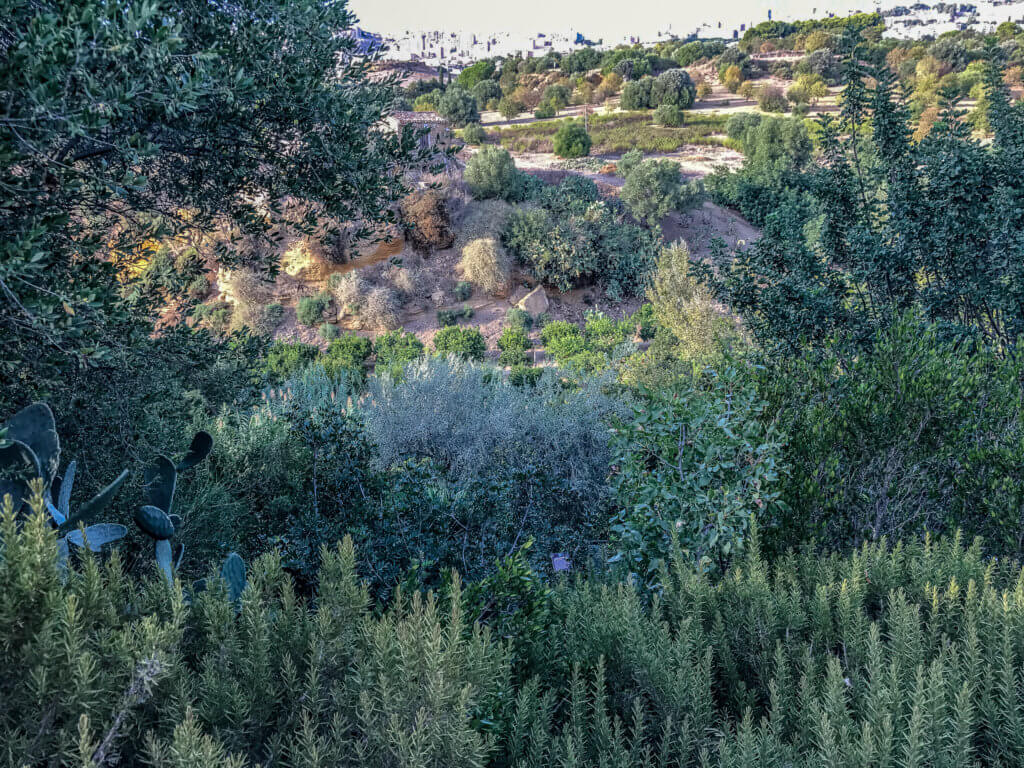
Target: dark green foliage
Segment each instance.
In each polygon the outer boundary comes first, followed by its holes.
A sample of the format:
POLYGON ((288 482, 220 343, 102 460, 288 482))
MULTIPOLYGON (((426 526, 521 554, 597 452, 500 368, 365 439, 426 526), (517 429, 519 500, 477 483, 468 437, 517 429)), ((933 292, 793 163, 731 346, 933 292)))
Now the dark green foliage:
POLYGON ((314 345, 281 341, 274 341, 267 350, 265 369, 267 378, 273 383, 281 383, 299 373, 317 358, 320 350, 314 345))
POLYGON ((393 370, 402 368, 406 364, 424 355, 424 344, 413 334, 397 330, 388 332, 378 337, 373 344, 378 368, 385 367, 393 370))
POLYGON ((467 67, 460 73, 456 81, 458 85, 467 90, 475 90, 478 85, 482 82, 488 80, 494 75, 496 67, 493 60, 484 60, 478 61, 467 67))
MULTIPOLYGON (((57 539, 59 561, 64 568, 70 555, 69 543, 98 553, 104 545, 119 540, 127 534, 127 529, 120 524, 101 523, 78 529, 108 507, 129 473, 125 470, 111 483, 72 513, 71 499, 77 468, 75 460, 68 463, 63 476, 58 476, 61 451, 60 441, 52 411, 46 403, 33 403, 14 414, 0 430, 0 509, 9 498, 12 513, 19 513, 26 502, 36 495, 61 538, 57 539)), ((201 454, 205 446, 201 440, 193 447, 201 454)))
POLYGON ((319 360, 329 376, 336 377, 343 371, 348 373, 358 379, 364 375, 367 361, 373 351, 373 344, 370 339, 352 334, 344 334, 330 342, 326 351, 319 360))
POLYGON ((468 161, 464 174, 464 178, 472 194, 479 199, 498 198, 513 201, 524 199, 524 185, 523 174, 516 169, 515 164, 508 151, 500 147, 492 146, 485 146, 468 161))
POLYGON ((553 151, 557 156, 565 158, 577 158, 589 155, 592 142, 582 122, 571 120, 562 123, 553 136, 553 151))
POLYGON ((508 120, 513 120, 524 111, 525 107, 520 101, 509 96, 505 96, 499 101, 497 109, 500 114, 508 120))
POLYGON ((538 119, 547 119, 554 118, 557 113, 556 107, 550 102, 541 102, 534 111, 534 117, 538 119))
POLYGON ((792 349, 807 341, 818 343, 838 332, 864 343, 907 308, 918 307, 926 319, 942 323, 951 335, 975 335, 1008 350, 1024 330, 1024 239, 1024 187, 1019 183, 1024 131, 1024 112, 1011 106, 997 70, 989 71, 993 141, 985 145, 973 139, 951 104, 943 110, 931 133, 918 144, 910 140, 912 125, 907 107, 896 94, 892 77, 880 72, 873 92, 859 80, 847 86, 839 119, 824 115, 821 121, 822 164, 798 176, 804 151, 761 151, 766 123, 781 129, 783 123, 768 120, 749 130, 743 144, 755 150, 735 180, 750 180, 768 190, 781 184, 786 192, 770 202, 758 198, 754 220, 766 223, 763 237, 736 260, 734 268, 723 281, 711 280, 720 298, 739 311, 763 345, 783 344, 792 349))
POLYGON ((159 456, 146 467, 144 474, 143 492, 146 503, 136 509, 134 519, 140 530, 154 541, 156 562, 168 584, 173 585, 175 574, 184 553, 184 547, 180 548, 176 562, 172 560, 173 554, 170 540, 184 524, 183 518, 174 512, 174 505, 178 472, 193 469, 209 456, 213 447, 213 437, 205 432, 200 432, 193 437, 188 450, 182 460, 176 464, 165 456, 159 456))
POLYGON ((507 323, 512 327, 520 328, 524 331, 528 331, 532 327, 534 320, 529 313, 517 307, 512 307, 507 312, 505 318, 507 323))
POLYGON ((560 64, 562 71, 567 74, 573 74, 585 72, 598 66, 601 61, 601 54, 595 49, 589 47, 585 47, 573 51, 562 57, 560 64))
MULTIPOLYGON (((708 190, 714 202, 737 209, 750 221, 760 226, 767 226, 769 214, 776 212, 786 204, 791 211, 801 211, 809 204, 805 199, 810 180, 803 173, 811 158, 812 146, 805 126, 801 120, 751 115, 730 117, 727 130, 730 137, 740 142, 745 156, 743 168, 738 171, 721 170, 705 178, 708 190)), ((791 237, 799 238, 800 233, 787 229, 791 237)))
POLYGON ((257 0, 240 7, 186 1, 171 8, 133 1, 116 6, 90 0, 70 11, 59 3, 17 1, 4 7, 5 30, 0 75, 6 94, 0 143, 0 177, 5 201, 0 219, 4 298, 0 306, 0 380, 31 398, 30 386, 51 396, 74 367, 114 365, 145 338, 167 305, 188 307, 190 287, 204 268, 202 259, 180 260, 168 271, 163 256, 141 269, 153 254, 151 243, 190 239, 220 230, 225 222, 238 236, 210 254, 223 266, 260 261, 271 249, 238 247, 238 242, 257 242, 284 222, 283 198, 300 199, 317 208, 325 219, 374 223, 392 218, 391 205, 403 192, 402 171, 408 162, 423 160, 414 136, 397 136, 374 130, 394 101, 393 84, 368 82, 365 62, 345 56, 352 45, 343 33, 354 20, 345 3, 257 0))
POLYGON ((468 306, 464 306, 459 309, 443 309, 437 311, 437 320, 439 325, 443 328, 451 326, 455 326, 462 320, 468 320, 472 318, 474 314, 473 308, 468 306))
POLYGON ((767 86, 762 88, 758 91, 757 98, 758 107, 762 112, 783 113, 789 110, 789 102, 785 94, 780 88, 767 86))
POLYGON ((467 281, 459 281, 456 285, 454 291, 455 298, 459 301, 466 301, 472 296, 473 288, 471 283, 467 281))
POLYGON ((487 131, 478 123, 471 123, 463 130, 462 137, 467 144, 478 145, 485 143, 487 139, 487 131))
POLYGON ((513 386, 495 368, 442 357, 430 357, 407 367, 400 381, 375 379, 363 404, 368 439, 375 447, 373 466, 385 473, 381 482, 388 490, 378 511, 353 519, 368 534, 360 539, 375 550, 375 568, 405 570, 413 559, 424 561, 419 576, 427 582, 455 564, 473 579, 493 572, 495 561, 534 538, 529 560, 544 573, 550 573, 552 553, 565 553, 584 568, 591 546, 606 537, 608 516, 609 418, 625 409, 601 390, 603 382, 582 379, 568 387, 564 376, 547 370, 533 387, 513 386))
POLYGON ((781 547, 814 538, 831 549, 880 538, 962 529, 970 536, 982 534, 995 553, 1021 553, 1021 504, 1024 488, 1016 468, 1024 458, 1024 428, 1020 363, 1002 359, 990 350, 961 345, 943 339, 942 329, 911 316, 874 337, 869 350, 849 357, 839 339, 823 354, 807 353, 765 374, 763 386, 788 436, 787 459, 794 471, 783 489, 790 511, 779 516, 771 534, 781 547))
POLYGON ((298 322, 304 325, 311 326, 317 325, 322 321, 331 301, 331 295, 327 291, 313 296, 308 296, 300 298, 296 305, 296 315, 298 322))
POLYGON ((634 295, 643 290, 656 257, 658 237, 648 229, 628 223, 621 206, 613 201, 599 200, 596 185, 580 176, 571 176, 558 186, 545 188, 539 198, 540 208, 513 211, 502 233, 502 242, 510 253, 529 266, 540 280, 563 291, 594 282, 602 284, 611 297, 634 295))
POLYGON ((656 77, 651 85, 650 97, 648 107, 654 108, 664 105, 676 107, 681 110, 689 108, 696 99, 696 86, 686 70, 677 68, 664 71, 656 77))
POLYGON ((680 127, 683 123, 683 114, 677 106, 673 105, 661 105, 655 109, 653 116, 654 122, 661 126, 670 127, 680 127))
POLYGON ((509 373, 509 383, 514 386, 536 386, 543 374, 543 370, 538 367, 534 367, 527 364, 519 364, 513 366, 509 373))
POLYGON ((434 336, 433 345, 436 352, 440 354, 451 354, 469 360, 482 360, 486 351, 486 343, 478 328, 464 328, 456 326, 447 326, 440 329, 434 336))
MULTIPOLYGON (((502 96, 502 91, 498 82, 494 80, 483 80, 472 87, 471 92, 477 102, 478 111, 485 109, 490 102, 500 100, 502 96)), ((477 123, 471 123, 467 128, 473 125, 480 125, 477 123)))
POLYGON ((638 80, 628 82, 624 85, 620 100, 620 107, 625 110, 643 110, 651 107, 651 92, 654 81, 653 77, 645 77, 638 80))
POLYGON ((468 90, 458 85, 452 85, 444 93, 437 102, 436 109, 439 114, 458 128, 479 121, 480 118, 476 100, 468 90))
POLYGON ((618 321, 598 312, 588 312, 583 332, 575 324, 564 321, 556 321, 545 325, 541 333, 541 341, 547 352, 558 364, 578 373, 594 373, 608 368, 619 353, 619 348, 632 339, 635 325, 628 321, 618 321))
POLYGON ((620 193, 620 197, 632 214, 654 228, 669 213, 674 210, 682 210, 699 202, 702 191, 699 182, 695 185, 683 185, 679 163, 668 160, 645 160, 625 174, 625 182, 620 193))
POLYGON ((530 339, 521 327, 509 327, 504 330, 497 343, 498 347, 501 351, 499 358, 499 364, 506 366, 522 365, 525 361, 525 354, 531 345, 530 339))
POLYGON ((616 430, 615 457, 618 498, 623 508, 611 527, 621 560, 644 580, 662 578, 658 569, 664 565, 675 540, 702 571, 711 568, 723 571, 746 547, 750 520, 775 513, 781 479, 787 474, 781 432, 764 418, 767 405, 759 396, 748 375, 741 370, 726 368, 720 373, 708 370, 675 388, 650 393, 636 404, 633 417, 616 430))

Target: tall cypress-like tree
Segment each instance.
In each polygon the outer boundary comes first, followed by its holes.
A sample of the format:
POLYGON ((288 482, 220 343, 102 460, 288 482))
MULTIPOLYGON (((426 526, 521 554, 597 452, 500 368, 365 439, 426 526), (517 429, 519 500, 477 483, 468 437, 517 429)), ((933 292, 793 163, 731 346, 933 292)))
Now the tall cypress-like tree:
POLYGON ((820 157, 767 217, 763 237, 746 252, 736 254, 731 270, 720 276, 705 268, 701 274, 721 298, 742 314, 762 343, 791 349, 844 334, 861 343, 869 343, 875 331, 911 308, 919 308, 928 320, 940 323, 950 335, 980 337, 1007 353, 1015 347, 1024 327, 1024 186, 1019 175, 1024 153, 1024 107, 1011 104, 992 52, 987 83, 994 140, 988 144, 974 137, 953 95, 944 98, 941 114, 927 136, 916 144, 906 94, 897 91, 894 77, 886 70, 864 70, 852 56, 846 70, 848 80, 838 118, 821 117, 820 157))

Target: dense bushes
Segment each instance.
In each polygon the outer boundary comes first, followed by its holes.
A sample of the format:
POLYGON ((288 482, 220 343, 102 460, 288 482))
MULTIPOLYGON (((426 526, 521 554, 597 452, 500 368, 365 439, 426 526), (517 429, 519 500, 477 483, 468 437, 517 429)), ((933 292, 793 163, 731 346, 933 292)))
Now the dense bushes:
POLYGON ((703 188, 698 180, 684 184, 681 179, 679 163, 668 160, 646 160, 624 172, 625 182, 619 195, 632 214, 654 227, 672 210, 684 210, 700 203, 703 196, 703 188))
POLYGON ((941 330, 908 316, 893 328, 879 332, 869 351, 848 358, 840 339, 824 354, 807 353, 777 368, 765 380, 766 393, 780 412, 781 426, 789 434, 788 456, 794 472, 784 494, 792 513, 779 517, 777 535, 785 545, 814 537, 831 549, 868 540, 961 528, 970 536, 983 535, 996 552, 1021 552, 1021 485, 1016 468, 1024 456, 1024 427, 1020 363, 1003 359, 990 350, 965 348, 942 338, 941 330))
POLYGON ((499 198, 509 201, 521 201, 530 196, 533 188, 529 177, 517 170, 509 152, 501 147, 486 146, 474 155, 467 164, 464 174, 464 179, 474 197, 481 199, 499 198))
POLYGON ((589 154, 592 143, 591 139, 583 124, 574 120, 562 122, 553 137, 553 151, 557 156, 565 158, 574 158, 583 157, 589 154))
POLYGON ((326 312, 330 305, 331 297, 329 293, 324 292, 311 296, 301 297, 296 304, 296 316, 298 321, 304 325, 310 326, 319 325, 324 318, 326 312))
POLYGON ((0 524, 0 631, 4 676, 0 723, 16 765, 65 760, 71 754, 84 764, 100 764, 115 750, 123 765, 308 765, 311 755, 339 765, 545 766, 555 764, 643 766, 704 764, 732 768, 748 765, 866 765, 890 755, 892 765, 1019 765, 1023 760, 1020 671, 1024 605, 1016 588, 1024 577, 1016 564, 991 564, 957 542, 866 547, 847 558, 793 555, 770 569, 751 546, 742 565, 717 582, 684 566, 666 571, 661 597, 650 603, 630 585, 611 586, 593 581, 547 591, 514 559, 481 592, 454 584, 441 595, 407 594, 380 612, 372 610, 350 541, 325 553, 316 601, 301 600, 275 556, 250 563, 246 591, 234 605, 218 578, 189 602, 159 580, 127 578, 117 557, 101 568, 93 557, 62 579, 56 566, 54 537, 39 514, 19 530, 8 513, 0 524), (39 702, 48 702, 46 728, 40 729, 39 702), (472 623, 478 618, 495 626, 493 632, 472 623), (88 663, 88 686, 76 672, 88 663))
POLYGON ((486 343, 478 329, 474 328, 462 328, 455 325, 449 325, 440 329, 434 336, 433 343, 435 350, 441 354, 451 354, 469 360, 482 360, 486 352, 486 343))
POLYGON ((661 105, 655 109, 653 117, 655 123, 665 127, 680 127, 683 123, 683 114, 677 106, 673 105, 661 105))
POLYGON ((456 126, 464 126, 470 123, 479 122, 479 112, 476 99, 469 91, 458 85, 451 85, 436 102, 436 109, 439 114, 456 126))
POLYGON ((619 469, 617 491, 623 509, 611 528, 621 559, 644 579, 659 578, 673 541, 702 569, 715 568, 722 570, 745 547, 750 520, 774 514, 780 493, 780 479, 786 475, 782 434, 766 416, 767 403, 761 399, 747 374, 726 366, 720 373, 709 369, 688 379, 683 384, 659 390, 637 404, 633 418, 617 431, 614 463, 619 469))
MULTIPOLYGON (((376 448, 376 466, 399 477, 398 469, 410 462, 440 476, 428 484, 439 506, 453 505, 432 522, 427 512, 424 524, 432 527, 434 555, 476 577, 490 568, 496 557, 507 555, 531 537, 536 541, 530 559, 549 567, 551 553, 563 552, 584 562, 590 545, 603 537, 608 519, 608 417, 622 412, 621 404, 601 392, 597 380, 567 390, 555 376, 545 376, 533 387, 517 387, 503 381, 487 368, 448 358, 427 358, 407 368, 401 382, 373 380, 364 406, 367 434, 376 448), (455 521, 455 535, 443 532, 455 521)), ((425 501, 434 497, 414 490, 409 491, 425 501)))
POLYGON ((529 266, 539 279, 563 291, 592 282, 601 283, 610 296, 635 295, 643 290, 656 255, 657 236, 648 229, 628 223, 619 207, 613 201, 599 200, 596 185, 576 175, 558 186, 545 189, 537 202, 539 207, 517 210, 509 217, 501 239, 511 254, 529 266))
POLYGON ((467 144, 478 145, 485 143, 487 140, 487 131, 478 123, 471 123, 463 130, 462 137, 467 144))

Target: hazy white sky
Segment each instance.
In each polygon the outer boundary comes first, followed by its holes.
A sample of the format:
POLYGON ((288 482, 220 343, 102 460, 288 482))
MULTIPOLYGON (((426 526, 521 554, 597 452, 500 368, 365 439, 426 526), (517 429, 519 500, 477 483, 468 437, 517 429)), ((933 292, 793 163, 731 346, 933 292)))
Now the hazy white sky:
POLYGON ((519 32, 555 31, 575 29, 592 38, 603 37, 615 38, 667 28, 670 23, 674 32, 684 36, 701 22, 756 23, 767 18, 769 8, 773 11, 773 18, 807 18, 830 10, 839 13, 855 8, 874 10, 874 0, 728 0, 667 2, 655 0, 450 0, 349 0, 351 9, 360 17, 361 26, 370 31, 385 33, 421 28, 486 32, 505 30, 519 32))

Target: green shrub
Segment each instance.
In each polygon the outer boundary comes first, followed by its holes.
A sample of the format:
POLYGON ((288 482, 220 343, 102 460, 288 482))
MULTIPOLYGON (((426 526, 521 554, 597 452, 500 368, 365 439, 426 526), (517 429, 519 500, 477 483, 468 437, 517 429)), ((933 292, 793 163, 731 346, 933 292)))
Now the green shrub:
POLYGON ((617 163, 617 173, 624 178, 628 176, 643 160, 644 156, 642 151, 638 149, 630 149, 621 156, 617 163))
POLYGON ((662 106, 674 106, 681 110, 689 108, 694 102, 696 98, 696 86, 687 71, 681 68, 674 68, 665 71, 658 75, 651 84, 649 107, 656 108, 662 106))
POLYGON ((624 85, 620 99, 620 107, 624 110, 645 110, 651 107, 651 90, 654 80, 652 77, 644 77, 638 80, 631 80, 624 85))
POLYGON ((283 320, 284 314, 284 306, 279 302, 272 302, 263 307, 261 323, 261 327, 269 333, 277 328, 283 320))
POLYGON ((534 321, 529 313, 517 307, 511 307, 506 313, 505 319, 510 327, 520 328, 525 331, 529 330, 532 326, 534 321))
POLYGON ((566 321, 555 321, 545 326, 541 333, 541 341, 547 353, 560 363, 564 363, 574 356, 585 350, 585 343, 580 329, 575 325, 566 321))
POLYGON ((490 751, 488 740, 474 727, 475 718, 493 718, 510 670, 506 646, 467 626, 457 583, 449 611, 421 595, 377 616, 359 579, 350 539, 326 551, 315 608, 300 597, 275 555, 249 563, 246 589, 239 602, 231 602, 221 579, 211 572, 207 591, 190 598, 149 578, 137 583, 123 573, 120 560, 74 568, 63 580, 56 566, 54 537, 39 514, 22 529, 5 513, 1 521, 4 556, 0 561, 0 585, 12 601, 0 615, 6 661, 4 705, 0 715, 7 750, 17 764, 65 763, 72 754, 81 765, 103 765, 116 748, 120 765, 246 766, 261 763, 280 749, 284 764, 297 767, 312 749, 335 765, 356 764, 374 768, 423 760, 457 768, 480 765, 490 751), (364 711, 355 730, 331 730, 332 718, 361 709, 360 700, 377 702, 372 713, 364 711), (327 679, 338 686, 327 709, 314 704, 328 694, 327 679), (86 659, 92 664, 87 683, 72 671, 86 659), (245 627, 250 621, 263 628, 258 634, 245 627))
POLYGON ((471 157, 466 166, 464 173, 464 179, 474 197, 480 199, 499 198, 509 200, 515 200, 519 192, 519 175, 514 162, 508 151, 500 147, 492 146, 485 146, 471 157))
POLYGON ((669 127, 680 127, 683 123, 683 113, 677 106, 664 104, 659 106, 654 110, 653 117, 655 123, 662 126, 669 127))
POLYGON ((472 296, 473 290, 472 283, 467 281, 460 281, 456 283, 454 291, 455 298, 459 301, 466 301, 472 296))
POLYGON ((995 554, 1021 554, 1019 498, 1024 498, 1024 485, 1015 469, 1024 458, 1024 423, 1020 393, 1021 363, 983 348, 973 349, 945 336, 945 327, 923 323, 919 317, 908 315, 891 328, 877 332, 870 349, 851 355, 838 339, 821 354, 802 354, 765 372, 762 387, 790 438, 787 457, 794 470, 783 496, 792 512, 778 517, 769 532, 780 549, 812 537, 828 548, 843 548, 883 537, 922 535, 925 531, 963 531, 968 537, 983 536, 995 554))
POLYGON ((268 380, 274 383, 281 383, 299 373, 319 356, 320 351, 316 346, 297 342, 275 341, 268 347, 266 356, 265 371, 268 380))
POLYGON ((479 122, 479 113, 476 100, 469 91, 457 85, 450 85, 442 96, 438 99, 436 109, 439 114, 454 125, 460 127, 475 122, 479 122))
POLYGON ((321 358, 321 363, 328 375, 336 377, 343 371, 349 372, 359 379, 365 372, 366 362, 373 350, 373 344, 369 339, 352 334, 344 334, 330 342, 326 351, 321 358))
POLYGON ((406 364, 422 356, 424 352, 424 347, 422 343, 414 334, 398 330, 388 332, 378 337, 374 343, 374 348, 378 368, 385 367, 393 369, 402 367, 406 364))
POLYGON ((435 335, 433 341, 434 350, 439 354, 452 354, 468 360, 483 360, 486 350, 486 343, 478 328, 464 328, 451 325, 441 328, 435 335))
POLYGON ((444 309, 438 310, 436 315, 438 323, 442 328, 457 325, 459 321, 472 319, 475 311, 470 307, 464 306, 458 310, 444 309))
POLYGON ((553 151, 557 156, 565 158, 576 158, 589 155, 592 142, 591 138, 583 124, 574 120, 569 120, 561 124, 553 137, 553 151))
POLYGON ((554 104, 548 101, 542 101, 537 107, 534 112, 534 117, 537 119, 549 119, 554 118, 557 114, 557 110, 554 104))
MULTIPOLYGON (((423 560, 440 560, 474 578, 493 571, 494 558, 506 556, 528 538, 534 538, 529 560, 548 574, 552 552, 566 553, 584 568, 591 543, 606 537, 609 514, 608 464, 609 419, 625 413, 622 404, 602 391, 602 382, 582 381, 572 388, 548 371, 534 387, 515 387, 492 367, 436 355, 408 365, 400 381, 371 379, 364 412, 368 438, 376 447, 375 465, 387 471, 389 484, 416 467, 416 477, 410 477, 407 499, 400 500, 422 523, 415 542, 403 546, 421 550, 423 560), (436 510, 414 511, 428 504, 436 510), (419 544, 420 537, 429 537, 431 543, 419 544)), ((382 529, 379 553, 397 535, 382 529)), ((386 566, 388 557, 373 558, 386 566)))
POLYGON ((471 123, 463 129, 462 136, 463 140, 468 144, 473 145, 479 145, 484 144, 487 140, 487 131, 478 123, 471 123))
POLYGON ((331 294, 324 292, 313 296, 303 297, 298 300, 296 307, 296 316, 299 323, 308 326, 313 326, 318 324, 322 321, 331 301, 331 294))
POLYGON ((680 203, 682 189, 679 163, 668 160, 645 160, 632 169, 625 178, 620 197, 633 214, 653 227, 670 212, 676 209, 680 203))
POLYGON ((714 568, 723 572, 731 560, 744 550, 751 517, 768 518, 776 512, 782 479, 788 471, 783 452, 783 439, 776 425, 763 418, 768 404, 759 397, 750 375, 741 370, 726 368, 720 373, 710 371, 683 381, 676 387, 653 392, 635 407, 633 417, 616 430, 616 486, 623 509, 611 528, 619 549, 619 557, 644 579, 659 579, 674 538, 702 569, 714 568))
POLYGON ((329 341, 337 338, 340 332, 336 325, 329 323, 322 323, 318 329, 320 337, 329 341))
POLYGON ((531 346, 530 340, 525 331, 517 327, 509 327, 504 330, 497 343, 498 347, 501 351, 499 358, 499 364, 506 366, 513 366, 521 364, 525 361, 526 352, 531 346))
POLYGON ((518 386, 522 387, 529 386, 533 387, 537 385, 543 373, 543 369, 524 363, 520 363, 512 366, 509 373, 509 383, 514 386, 518 386))
POLYGON ((784 93, 780 88, 767 86, 760 89, 757 96, 758 106, 762 112, 772 112, 781 113, 786 112, 789 108, 789 101, 784 93))
POLYGON ((227 333, 235 310, 230 303, 222 301, 199 304, 192 310, 192 316, 197 324, 200 324, 215 333, 227 333))
POLYGON ((513 120, 524 111, 525 107, 521 102, 509 96, 505 96, 500 99, 498 105, 498 112, 508 120, 513 120))
POLYGON ((564 292, 579 286, 597 282, 603 285, 607 295, 614 299, 642 292, 654 263, 658 238, 652 230, 630 223, 621 204, 600 198, 595 183, 580 176, 572 176, 557 186, 545 189, 537 199, 541 207, 518 209, 509 216, 502 234, 502 242, 512 255, 528 266, 539 280, 564 292))

